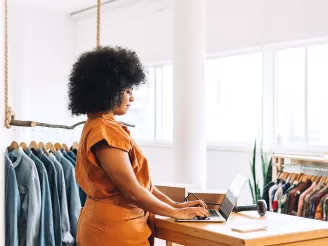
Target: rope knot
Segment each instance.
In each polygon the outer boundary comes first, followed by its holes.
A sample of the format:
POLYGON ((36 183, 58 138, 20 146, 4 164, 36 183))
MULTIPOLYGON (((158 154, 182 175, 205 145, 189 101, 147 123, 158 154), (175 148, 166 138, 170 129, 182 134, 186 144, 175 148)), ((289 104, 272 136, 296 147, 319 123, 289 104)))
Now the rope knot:
POLYGON ((10 124, 12 119, 13 119, 15 115, 11 108, 12 107, 8 107, 6 108, 5 117, 5 127, 9 129, 10 127, 11 129, 11 124, 10 124))

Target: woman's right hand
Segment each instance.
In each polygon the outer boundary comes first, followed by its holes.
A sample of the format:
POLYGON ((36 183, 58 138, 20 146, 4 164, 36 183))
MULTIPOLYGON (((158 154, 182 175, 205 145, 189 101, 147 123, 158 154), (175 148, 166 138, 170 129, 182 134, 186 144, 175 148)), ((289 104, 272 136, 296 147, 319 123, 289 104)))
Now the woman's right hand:
POLYGON ((176 209, 176 211, 174 217, 176 219, 191 219, 197 216, 204 217, 209 217, 210 215, 209 211, 206 208, 202 207, 185 207, 187 208, 176 209))

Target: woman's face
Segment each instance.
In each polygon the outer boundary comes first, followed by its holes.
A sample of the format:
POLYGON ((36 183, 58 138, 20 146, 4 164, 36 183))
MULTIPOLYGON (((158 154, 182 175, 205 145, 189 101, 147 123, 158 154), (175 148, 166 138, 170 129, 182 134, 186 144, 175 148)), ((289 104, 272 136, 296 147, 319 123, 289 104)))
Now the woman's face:
POLYGON ((130 107, 132 102, 134 101, 134 97, 131 88, 127 88, 124 92, 122 102, 120 106, 116 106, 114 110, 114 114, 117 115, 122 115, 126 114, 130 107))

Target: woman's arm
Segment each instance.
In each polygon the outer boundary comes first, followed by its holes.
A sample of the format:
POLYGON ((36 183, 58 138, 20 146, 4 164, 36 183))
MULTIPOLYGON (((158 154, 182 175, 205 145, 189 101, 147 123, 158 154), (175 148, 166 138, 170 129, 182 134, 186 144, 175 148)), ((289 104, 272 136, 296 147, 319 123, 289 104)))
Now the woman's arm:
POLYGON ((192 201, 188 202, 181 203, 177 202, 174 201, 164 194, 154 186, 153 185, 153 190, 152 194, 156 197, 163 202, 164 202, 175 208, 180 208, 191 207, 200 206, 206 208, 207 208, 206 204, 203 201, 199 200, 192 201))
POLYGON ((139 184, 133 171, 129 158, 128 153, 119 149, 110 147, 104 140, 95 145, 92 149, 93 153, 94 153, 109 177, 117 186, 124 196, 127 199, 146 211, 160 215, 176 218, 192 218, 196 216, 210 216, 207 210, 201 207, 178 209, 173 207, 157 198, 150 192, 139 184))
POLYGON ((172 200, 167 196, 157 189, 156 186, 153 186, 153 189, 152 194, 157 198, 163 202, 170 205, 170 206, 175 207, 176 203, 176 202, 172 200))

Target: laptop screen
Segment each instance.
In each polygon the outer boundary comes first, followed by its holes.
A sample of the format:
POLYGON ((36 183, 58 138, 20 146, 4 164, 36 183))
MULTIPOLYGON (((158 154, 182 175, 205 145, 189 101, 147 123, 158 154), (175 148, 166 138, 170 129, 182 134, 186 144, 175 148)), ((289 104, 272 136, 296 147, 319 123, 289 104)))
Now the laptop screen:
POLYGON ((228 190, 223 200, 219 209, 219 211, 222 216, 225 220, 227 220, 234 207, 239 196, 247 180, 243 175, 237 174, 234 178, 231 185, 228 190))

